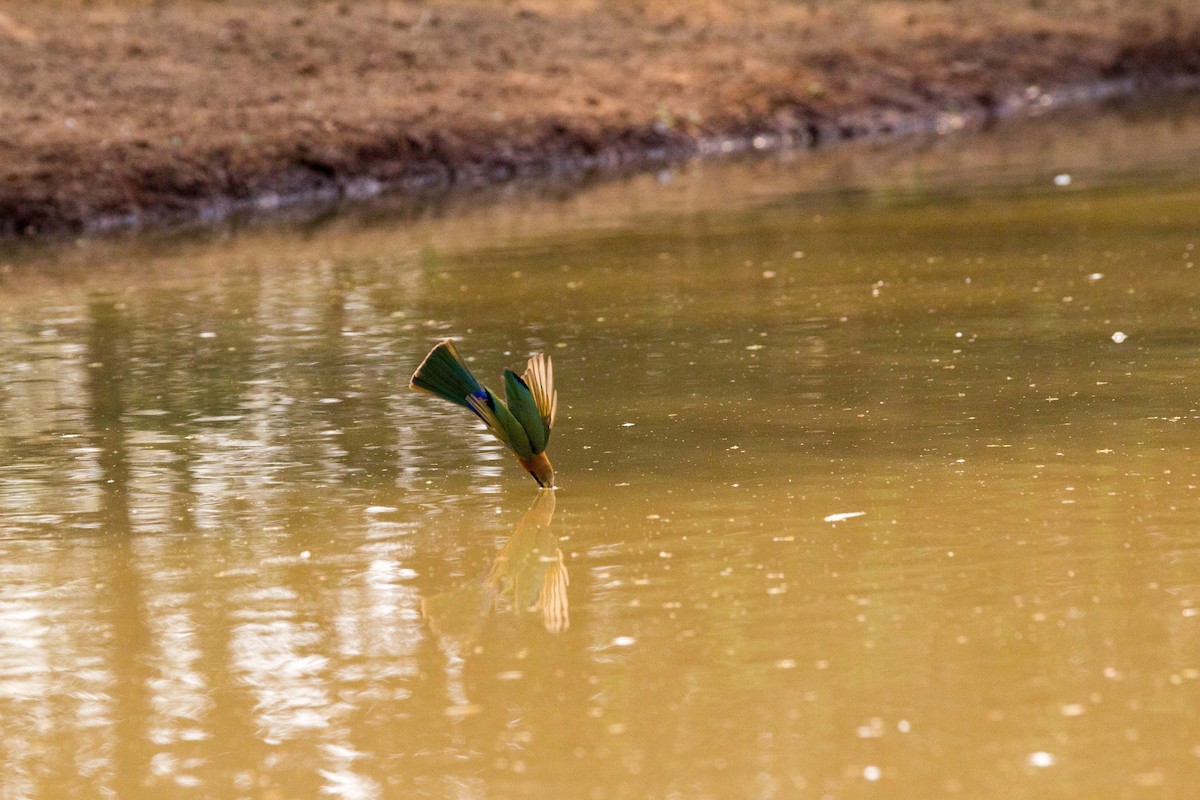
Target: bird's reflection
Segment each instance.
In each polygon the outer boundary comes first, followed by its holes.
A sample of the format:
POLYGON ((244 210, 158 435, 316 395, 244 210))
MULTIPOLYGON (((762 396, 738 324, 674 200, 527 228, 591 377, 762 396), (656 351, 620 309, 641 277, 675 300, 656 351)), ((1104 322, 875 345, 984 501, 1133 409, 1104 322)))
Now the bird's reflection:
POLYGON ((451 591, 426 598, 422 601, 422 612, 436 634, 457 638, 473 639, 492 610, 510 607, 514 613, 537 613, 544 627, 552 633, 561 633, 569 628, 568 586, 569 577, 562 553, 551 527, 555 506, 555 491, 540 490, 532 505, 523 516, 509 539, 497 555, 488 571, 463 583, 451 591))

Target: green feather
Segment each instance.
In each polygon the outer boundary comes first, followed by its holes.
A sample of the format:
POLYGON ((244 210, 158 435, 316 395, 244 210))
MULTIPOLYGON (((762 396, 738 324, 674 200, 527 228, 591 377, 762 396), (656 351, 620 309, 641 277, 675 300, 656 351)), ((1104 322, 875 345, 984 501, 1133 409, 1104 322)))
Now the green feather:
POLYGON ((484 422, 494 435, 522 459, 526 460, 531 459, 534 455, 527 433, 503 402, 496 397, 490 390, 483 388, 486 400, 474 395, 468 398, 468 405, 484 422))
POLYGON ((521 458, 527 460, 531 459, 535 455, 528 435, 521 424, 502 401, 498 400, 490 390, 486 390, 499 423, 506 429, 508 442, 513 451, 521 458))
POLYGON ((411 387, 423 390, 449 401, 470 408, 468 397, 481 391, 482 387, 470 371, 458 353, 452 341, 446 340, 434 347, 412 376, 410 383, 411 387))
POLYGON ((504 370, 505 390, 508 408, 527 434, 534 455, 546 450, 549 432, 539 412, 533 395, 528 385, 512 371, 504 370))

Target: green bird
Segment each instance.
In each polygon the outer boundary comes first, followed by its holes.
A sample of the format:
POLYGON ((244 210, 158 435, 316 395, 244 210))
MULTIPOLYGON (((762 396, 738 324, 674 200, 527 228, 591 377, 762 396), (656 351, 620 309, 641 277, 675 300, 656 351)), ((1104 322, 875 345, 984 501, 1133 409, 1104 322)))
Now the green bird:
POLYGON ((512 451, 523 468, 527 470, 542 487, 554 488, 554 471, 545 452, 556 415, 557 395, 553 385, 552 359, 540 353, 529 359, 525 372, 519 376, 511 370, 504 370, 505 394, 506 402, 478 382, 464 362, 452 341, 446 340, 436 345, 417 368, 410 381, 410 388, 424 391, 469 409, 484 423, 491 433, 512 451))

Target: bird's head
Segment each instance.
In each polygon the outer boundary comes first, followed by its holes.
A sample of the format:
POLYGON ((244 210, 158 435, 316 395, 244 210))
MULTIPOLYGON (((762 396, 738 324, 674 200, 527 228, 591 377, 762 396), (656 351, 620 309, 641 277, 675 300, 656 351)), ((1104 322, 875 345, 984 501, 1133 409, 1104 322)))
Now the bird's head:
POLYGON ((521 459, 522 466, 531 474, 542 488, 555 488, 555 476, 553 468, 545 452, 536 455, 530 460, 521 459))
POLYGON ((555 488, 554 477, 554 471, 547 462, 544 469, 529 469, 530 473, 542 488, 555 488))

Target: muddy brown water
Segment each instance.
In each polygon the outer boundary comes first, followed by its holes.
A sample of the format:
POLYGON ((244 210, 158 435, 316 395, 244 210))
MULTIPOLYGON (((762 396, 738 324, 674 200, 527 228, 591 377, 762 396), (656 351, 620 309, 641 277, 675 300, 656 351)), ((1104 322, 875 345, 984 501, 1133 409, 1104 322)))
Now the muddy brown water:
POLYGON ((316 225, 17 252, 4 259, 0 356, 0 798, 117 797, 1045 798, 1188 797, 1200 780, 1200 385, 1200 113, 1184 102, 1027 124, 969 138, 867 146, 739 164, 709 163, 548 200, 520 193, 471 212, 357 212, 316 225), (437 339, 454 335, 486 383, 540 349, 554 356, 562 408, 550 447, 562 488, 545 494, 458 409, 405 390, 408 373, 437 339))

